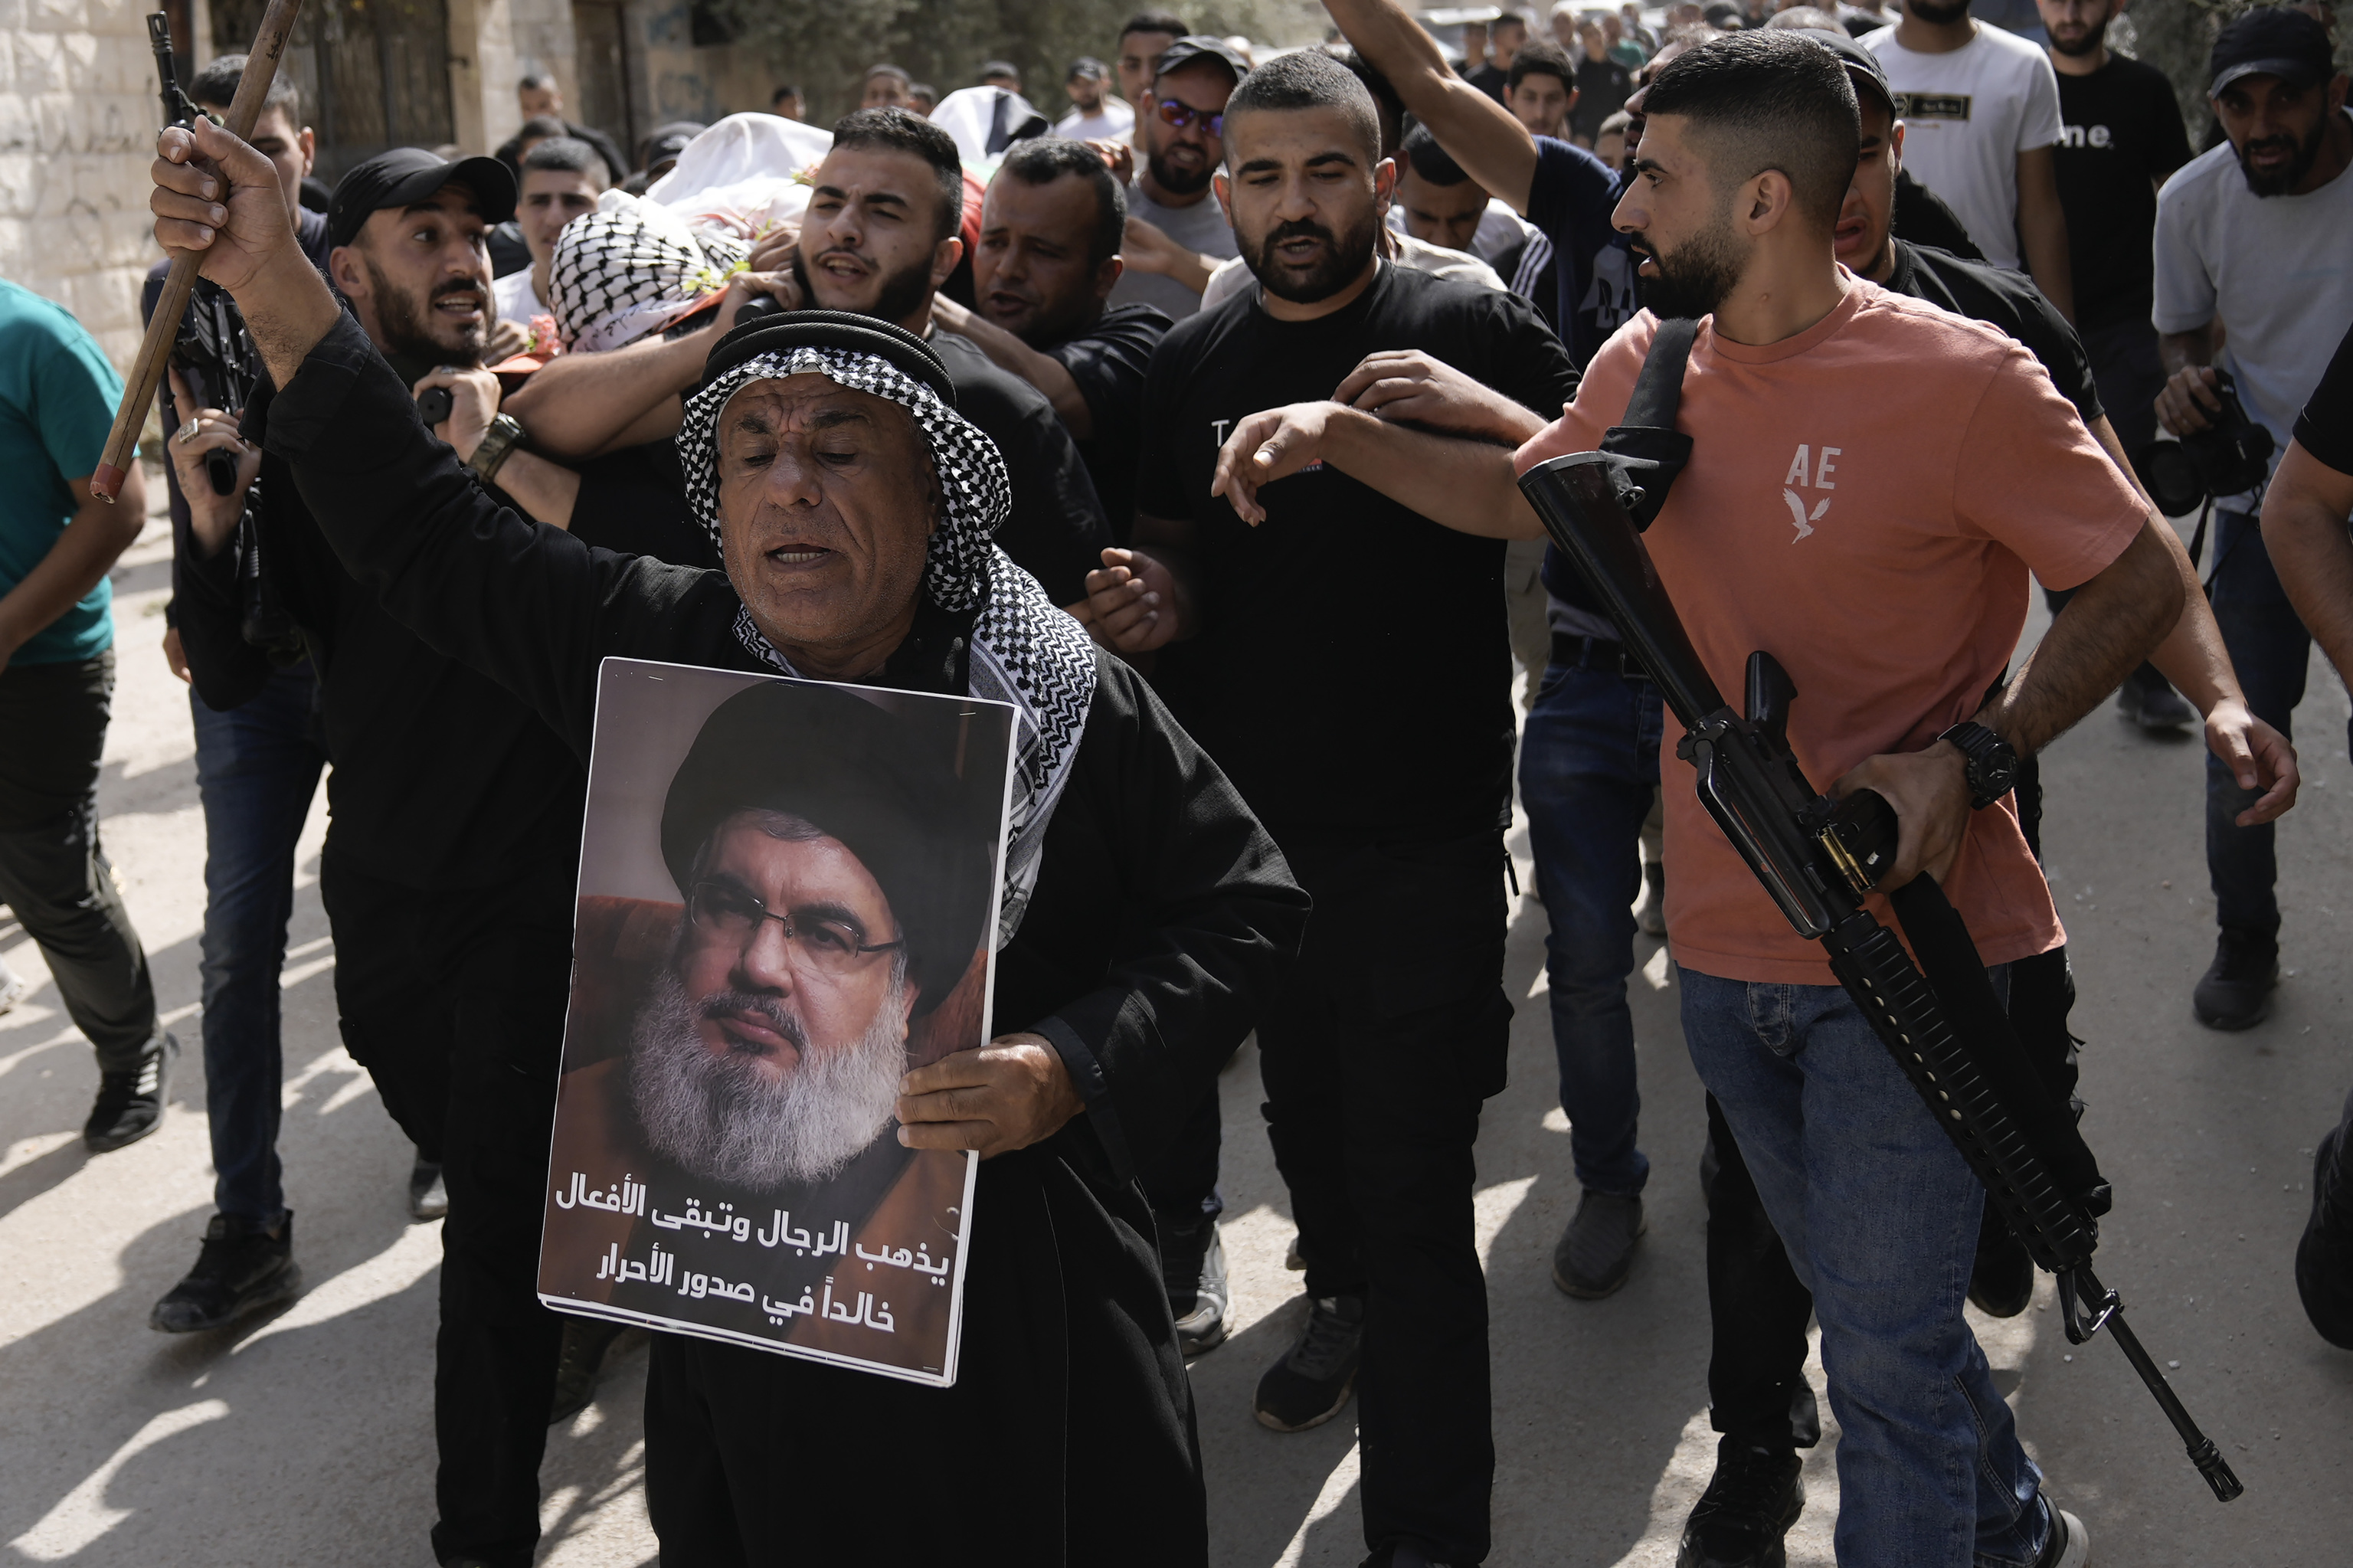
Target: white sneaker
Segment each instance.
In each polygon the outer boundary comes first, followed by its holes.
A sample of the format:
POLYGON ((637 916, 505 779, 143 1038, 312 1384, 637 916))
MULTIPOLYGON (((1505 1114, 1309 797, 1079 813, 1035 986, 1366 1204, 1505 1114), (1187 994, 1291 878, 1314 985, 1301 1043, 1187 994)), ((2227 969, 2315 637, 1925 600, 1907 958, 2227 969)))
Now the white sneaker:
POLYGON ((2089 1533, 2080 1518, 2054 1505, 2051 1506, 2054 1522, 2059 1528, 2053 1534, 2058 1538, 2045 1547, 2039 1568, 2088 1568, 2091 1560, 2089 1533))

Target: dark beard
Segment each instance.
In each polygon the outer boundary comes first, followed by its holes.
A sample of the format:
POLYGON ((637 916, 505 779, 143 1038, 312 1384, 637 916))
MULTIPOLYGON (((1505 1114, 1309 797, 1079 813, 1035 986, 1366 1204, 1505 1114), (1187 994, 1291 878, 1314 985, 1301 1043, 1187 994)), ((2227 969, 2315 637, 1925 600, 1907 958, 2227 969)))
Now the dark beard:
POLYGON ((1950 4, 1936 5, 1931 0, 1905 0, 1904 9, 1914 17, 1934 26, 1947 26, 1961 20, 1968 15, 1968 0, 1956 0, 1950 4))
POLYGON ((2063 41, 2054 35, 2051 36, 2052 47, 2059 52, 2073 58, 2085 57, 2099 51, 2103 45, 2107 22, 2103 21, 2093 26, 2080 38, 2072 44, 2063 41))
POLYGON ((1278 297, 1295 303, 1311 304, 1325 300, 1359 279, 1373 258, 1375 244, 1374 218, 1369 215, 1345 236, 1335 236, 1330 228, 1303 219, 1279 225, 1255 245, 1242 245, 1247 265, 1264 289, 1278 297), (1282 240, 1307 236, 1320 238, 1325 244, 1325 260, 1304 275, 1286 273, 1275 260, 1274 247, 1282 240))
POLYGON ((2289 194, 2313 168, 2322 149, 2331 117, 2324 115, 2316 125, 2312 134, 2298 146, 2295 156, 2284 169, 2274 175, 2258 175, 2248 158, 2249 151, 2258 145, 2271 145, 2285 138, 2267 138, 2262 143, 2251 143, 2240 150, 2239 159, 2242 173, 2251 192, 2261 198, 2289 194))
POLYGON ((1214 165, 1206 164, 1197 171, 1179 171, 1167 164, 1159 152, 1147 150, 1147 166, 1154 180, 1165 193, 1174 196, 1190 196, 1208 187, 1214 174, 1214 165))
POLYGON ((359 256, 369 278, 378 332, 384 340, 377 345, 386 355, 412 361, 471 368, 480 365, 487 331, 480 323, 459 330, 455 344, 435 335, 436 322, 430 315, 431 302, 448 292, 474 291, 483 302, 487 315, 490 290, 455 279, 445 279, 429 291, 422 305, 396 289, 364 249, 359 256))
POLYGON ((1640 278, 1642 303, 1662 319, 1698 319, 1713 313, 1738 283, 1742 260, 1730 242, 1729 225, 1720 217, 1715 225, 1671 253, 1662 253, 1638 238, 1631 243, 1636 254, 1656 261, 1659 276, 1640 278))
MULTIPOLYGON (((878 296, 871 306, 854 313, 903 326, 907 320, 925 306, 931 294, 930 262, 927 258, 895 274, 882 275, 878 296)), ((792 270, 803 300, 815 308, 836 308, 822 305, 812 288, 810 276, 800 252, 797 249, 792 256, 792 270)))

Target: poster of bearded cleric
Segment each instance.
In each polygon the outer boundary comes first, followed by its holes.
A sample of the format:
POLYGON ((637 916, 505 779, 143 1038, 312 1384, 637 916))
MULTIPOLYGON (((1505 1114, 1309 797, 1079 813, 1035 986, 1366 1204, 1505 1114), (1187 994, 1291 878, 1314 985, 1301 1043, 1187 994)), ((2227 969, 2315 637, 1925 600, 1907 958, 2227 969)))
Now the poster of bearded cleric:
POLYGON ((601 668, 585 824, 574 963, 538 1282, 547 1305, 944 1386, 955 1380, 975 1154, 902 1148, 892 1111, 908 1069, 985 1043, 1016 710, 988 702, 607 658, 601 668))

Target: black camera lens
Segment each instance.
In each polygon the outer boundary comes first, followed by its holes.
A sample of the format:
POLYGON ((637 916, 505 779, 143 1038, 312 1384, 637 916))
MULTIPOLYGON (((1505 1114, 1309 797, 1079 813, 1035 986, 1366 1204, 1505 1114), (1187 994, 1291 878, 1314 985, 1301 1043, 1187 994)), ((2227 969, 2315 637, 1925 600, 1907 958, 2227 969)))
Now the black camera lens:
POLYGON ((2138 465, 2141 479, 2160 513, 2168 517, 2179 516, 2196 511, 2209 493, 2196 461, 2181 441, 2154 441, 2142 452, 2138 465))

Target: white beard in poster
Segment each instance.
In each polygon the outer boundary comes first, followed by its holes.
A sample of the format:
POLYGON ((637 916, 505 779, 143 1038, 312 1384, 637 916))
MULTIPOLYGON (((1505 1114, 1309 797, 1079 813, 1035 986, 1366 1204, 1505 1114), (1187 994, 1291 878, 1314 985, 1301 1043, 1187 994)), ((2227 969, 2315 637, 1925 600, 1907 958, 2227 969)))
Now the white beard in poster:
POLYGON ((901 968, 864 1037, 841 1048, 811 1052, 797 1018, 755 998, 729 992, 708 999, 708 1009, 766 1011, 775 1028, 802 1048, 799 1061, 780 1080, 768 1077, 754 1057, 712 1054, 698 1033, 700 1012, 671 969, 664 967, 634 1022, 629 1081, 634 1107, 652 1150, 695 1176, 755 1190, 825 1181, 837 1174, 892 1122, 900 1084, 905 1071, 905 978, 901 968))

